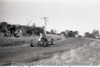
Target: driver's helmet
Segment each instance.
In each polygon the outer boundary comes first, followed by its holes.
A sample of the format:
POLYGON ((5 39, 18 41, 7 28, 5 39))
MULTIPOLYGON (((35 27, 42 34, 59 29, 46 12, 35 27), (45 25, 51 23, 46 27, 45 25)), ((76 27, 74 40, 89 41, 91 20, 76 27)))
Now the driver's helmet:
POLYGON ((43 34, 40 34, 40 38, 44 37, 43 36, 43 34))

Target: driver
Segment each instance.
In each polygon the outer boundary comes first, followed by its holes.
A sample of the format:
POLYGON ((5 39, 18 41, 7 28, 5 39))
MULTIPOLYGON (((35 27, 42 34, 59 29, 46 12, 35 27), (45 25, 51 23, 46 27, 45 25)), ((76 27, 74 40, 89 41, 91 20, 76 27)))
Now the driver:
POLYGON ((43 37, 43 35, 44 34, 40 33, 39 40, 40 42, 43 37))
POLYGON ((43 34, 41 32, 39 39, 40 42, 42 38, 43 39, 46 41, 47 41, 47 39, 45 35, 43 37, 43 34))

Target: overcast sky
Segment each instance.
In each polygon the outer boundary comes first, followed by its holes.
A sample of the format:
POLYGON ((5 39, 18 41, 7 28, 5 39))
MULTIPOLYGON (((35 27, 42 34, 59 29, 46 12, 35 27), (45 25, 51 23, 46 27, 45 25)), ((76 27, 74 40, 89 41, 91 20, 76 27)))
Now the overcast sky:
POLYGON ((48 18, 49 21, 47 23, 47 30, 50 31, 52 29, 56 29, 58 32, 63 31, 68 29, 71 30, 77 30, 81 33, 79 34, 84 34, 84 32, 88 31, 90 32, 95 29, 96 29, 100 30, 100 0, 0 0, 0 22, 5 21, 12 24, 18 24, 27 25, 31 20, 31 22, 30 26, 32 23, 36 23, 37 26, 43 26, 44 24, 43 19, 40 18, 45 16, 50 18, 48 18))

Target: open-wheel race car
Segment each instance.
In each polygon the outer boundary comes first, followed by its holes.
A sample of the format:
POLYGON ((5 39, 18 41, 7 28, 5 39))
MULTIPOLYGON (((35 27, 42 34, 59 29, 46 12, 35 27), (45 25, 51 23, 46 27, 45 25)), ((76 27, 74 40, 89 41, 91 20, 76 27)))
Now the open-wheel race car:
POLYGON ((40 46, 45 47, 51 45, 55 44, 54 43, 53 44, 54 40, 53 38, 47 38, 47 36, 43 36, 43 37, 39 39, 31 40, 30 46, 32 47, 36 46, 40 46))

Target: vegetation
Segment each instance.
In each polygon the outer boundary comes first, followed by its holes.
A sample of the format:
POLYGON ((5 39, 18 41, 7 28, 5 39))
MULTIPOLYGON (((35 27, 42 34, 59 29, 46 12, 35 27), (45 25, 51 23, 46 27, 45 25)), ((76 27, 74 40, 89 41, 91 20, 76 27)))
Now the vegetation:
POLYGON ((28 46, 30 43, 31 39, 34 39, 36 37, 20 37, 18 38, 9 37, 5 38, 0 38, 0 47, 8 47, 21 46, 26 46, 24 45, 28 46))
POLYGON ((50 29, 52 30, 48 33, 51 34, 56 34, 56 30, 50 29))
POLYGON ((6 22, 0 22, 0 32, 5 34, 3 35, 6 37, 11 37, 12 36, 17 37, 22 36, 26 36, 39 35, 40 33, 44 33, 44 31, 42 27, 36 27, 34 23, 32 26, 16 25, 13 25, 9 24, 6 22))
MULTIPOLYGON (((0 47, 7 47, 16 46, 29 45, 32 39, 34 39, 35 40, 40 33, 44 34, 44 27, 37 27, 34 23, 32 26, 28 26, 27 24, 27 26, 21 25, 13 25, 9 24, 6 22, 0 22, 0 47)), ((51 34, 55 34, 55 31, 48 32, 47 30, 47 33, 51 34)), ((51 35, 49 36, 47 37, 49 37, 53 36, 51 35)), ((58 37, 53 37, 56 38, 58 37)))
MULTIPOLYGON (((79 31, 65 30, 67 31, 63 31, 59 34, 62 34, 66 37, 79 37, 79 38, 83 36, 79 35, 79 31)), ((96 38, 94 39, 100 38, 99 30, 93 30, 93 32, 92 33, 86 32, 85 31, 84 37, 87 38, 96 38)))
POLYGON ((78 31, 67 30, 60 33, 62 34, 66 37, 76 37, 78 35, 78 31))
MULTIPOLYGON (((16 46, 25 44, 29 44, 31 40, 32 39, 34 38, 29 36, 37 36, 41 33, 44 34, 44 27, 37 27, 34 23, 32 26, 28 26, 27 24, 27 26, 21 25, 13 25, 9 24, 6 22, 0 22, 0 46, 3 47, 7 46, 5 47, 10 46, 16 46), (3 37, 3 33, 5 37, 6 37, 8 38, 3 38, 2 35, 3 37), (19 38, 11 38, 13 37, 21 37, 19 38), (27 36, 29 37, 26 37, 27 36)), ((65 30, 67 31, 63 31, 59 34, 63 34, 65 37, 81 37, 83 36, 79 35, 79 31, 65 30)), ((99 38, 100 37, 99 32, 98 30, 93 30, 93 32, 92 33, 86 32, 84 35, 85 38, 99 38)), ((45 31, 47 32, 47 34, 51 35, 49 34, 53 35, 51 34, 57 34, 56 31, 56 30, 51 29, 50 33, 49 31, 45 31)), ((54 38, 56 38, 55 36, 54 38)))
POLYGON ((99 32, 98 30, 93 30, 93 32, 92 33, 86 32, 84 36, 84 37, 89 38, 99 38, 100 37, 99 32))

